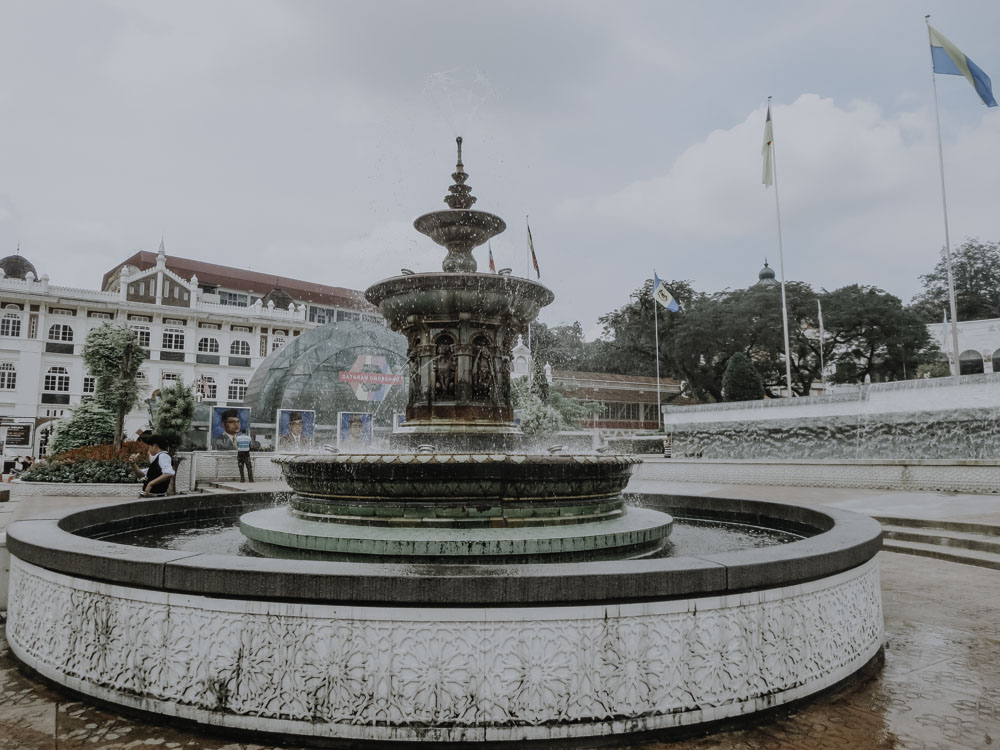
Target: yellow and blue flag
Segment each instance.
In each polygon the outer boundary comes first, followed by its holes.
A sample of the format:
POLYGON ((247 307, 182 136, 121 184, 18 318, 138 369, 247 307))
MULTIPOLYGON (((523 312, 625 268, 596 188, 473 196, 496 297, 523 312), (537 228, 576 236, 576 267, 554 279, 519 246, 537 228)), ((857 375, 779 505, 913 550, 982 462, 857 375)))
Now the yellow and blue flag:
POLYGON ((653 297, 663 306, 673 312, 679 311, 679 304, 667 289, 665 283, 661 281, 654 270, 654 278, 653 297))
POLYGON ((952 43, 935 29, 928 24, 933 65, 933 72, 937 74, 956 75, 964 76, 973 86, 984 103, 989 107, 999 106, 993 95, 990 77, 952 43))

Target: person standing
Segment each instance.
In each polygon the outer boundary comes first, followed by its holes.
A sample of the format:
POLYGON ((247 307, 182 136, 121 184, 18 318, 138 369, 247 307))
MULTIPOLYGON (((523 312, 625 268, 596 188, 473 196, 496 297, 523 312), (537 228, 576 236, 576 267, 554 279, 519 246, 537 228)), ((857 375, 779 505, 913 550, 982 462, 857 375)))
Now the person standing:
POLYGON ((241 482, 247 481, 244 472, 245 466, 248 481, 254 483, 253 469, 251 457, 251 450, 252 442, 251 438, 245 431, 241 431, 235 438, 235 444, 237 452, 237 459, 241 482))

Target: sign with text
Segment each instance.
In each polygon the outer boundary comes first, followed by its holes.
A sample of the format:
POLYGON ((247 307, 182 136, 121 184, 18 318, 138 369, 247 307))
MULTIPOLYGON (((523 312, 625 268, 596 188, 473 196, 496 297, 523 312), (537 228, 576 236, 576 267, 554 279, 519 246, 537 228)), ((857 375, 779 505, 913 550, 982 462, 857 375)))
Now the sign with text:
POLYGON ((393 373, 385 357, 380 355, 372 355, 365 354, 359 355, 349 370, 341 370, 338 374, 338 380, 351 388, 357 400, 362 401, 383 401, 392 386, 402 386, 404 382, 402 374, 393 373))

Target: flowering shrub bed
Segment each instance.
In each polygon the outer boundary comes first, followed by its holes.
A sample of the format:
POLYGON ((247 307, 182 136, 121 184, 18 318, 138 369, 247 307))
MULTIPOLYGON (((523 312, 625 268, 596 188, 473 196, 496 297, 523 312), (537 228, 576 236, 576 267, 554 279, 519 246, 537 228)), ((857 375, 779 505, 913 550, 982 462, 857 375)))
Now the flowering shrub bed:
POLYGON ((146 463, 147 446, 139 441, 124 442, 120 450, 116 450, 112 444, 77 448, 54 456, 47 461, 37 463, 21 475, 20 480, 28 482, 93 483, 137 483, 127 456, 137 453, 142 457, 140 464, 146 463))
POLYGON ((92 483, 137 483, 136 478, 129 463, 125 459, 103 460, 85 459, 73 462, 53 461, 44 462, 34 466, 20 476, 21 480, 27 482, 92 483))

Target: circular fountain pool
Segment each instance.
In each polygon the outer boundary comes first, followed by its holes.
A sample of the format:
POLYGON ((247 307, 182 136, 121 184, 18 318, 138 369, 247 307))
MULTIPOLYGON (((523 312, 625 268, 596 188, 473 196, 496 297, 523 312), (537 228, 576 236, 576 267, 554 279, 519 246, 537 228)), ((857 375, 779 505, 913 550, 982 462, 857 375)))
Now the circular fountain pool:
POLYGON ((708 523, 753 536, 762 528, 786 543, 715 551, 683 549, 656 559, 518 565, 433 565, 279 560, 227 554, 218 537, 202 548, 179 544, 177 549, 137 546, 149 530, 204 526, 275 502, 263 494, 243 493, 132 502, 68 513, 59 518, 15 522, 7 531, 12 560, 8 638, 15 656, 45 677, 80 693, 121 706, 213 726, 323 741, 344 740, 462 742, 559 739, 657 731, 744 715, 804 698, 850 677, 879 653, 883 632, 876 554, 880 546, 880 526, 868 518, 837 510, 714 498, 644 496, 643 505, 673 515, 680 546, 687 528, 700 535, 708 523), (111 542, 132 533, 134 545, 111 542))

